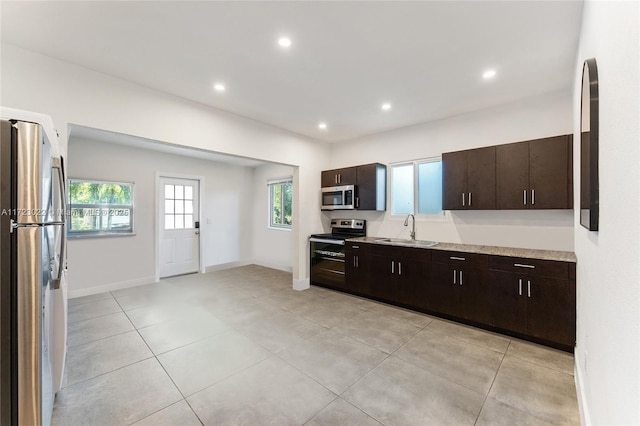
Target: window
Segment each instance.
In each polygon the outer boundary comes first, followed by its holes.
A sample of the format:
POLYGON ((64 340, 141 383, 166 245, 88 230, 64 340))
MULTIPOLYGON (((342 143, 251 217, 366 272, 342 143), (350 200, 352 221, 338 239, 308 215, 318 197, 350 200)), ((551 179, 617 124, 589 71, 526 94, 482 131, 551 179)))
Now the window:
POLYGON ((442 214, 442 162, 440 158, 422 161, 417 163, 418 199, 418 214, 442 214))
POLYGON ((194 210, 193 193, 194 187, 189 185, 183 185, 165 184, 164 189, 165 217, 164 226, 166 230, 181 229, 190 229, 194 228, 194 210))
POLYGON ((69 237, 86 236, 120 235, 133 234, 133 183, 124 183, 69 179, 69 207, 70 215, 67 220, 68 232, 69 237))
POLYGON ((291 177, 286 179, 268 181, 269 195, 269 217, 270 215, 269 227, 283 229, 291 229, 292 219, 292 194, 293 190, 291 177))
POLYGON ((392 208, 392 214, 410 214, 414 213, 414 163, 409 163, 407 164, 400 164, 392 166, 391 173, 391 186, 392 208))
POLYGON ((391 215, 424 214, 429 215, 442 214, 442 163, 439 157, 411 162, 391 165, 391 215))

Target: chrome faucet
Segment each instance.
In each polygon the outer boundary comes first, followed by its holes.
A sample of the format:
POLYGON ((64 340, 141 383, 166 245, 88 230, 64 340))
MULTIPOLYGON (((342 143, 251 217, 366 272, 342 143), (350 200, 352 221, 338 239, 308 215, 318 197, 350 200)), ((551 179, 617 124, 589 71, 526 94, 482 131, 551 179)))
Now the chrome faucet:
POLYGON ((415 241, 415 217, 413 214, 409 214, 406 218, 404 224, 405 227, 408 226, 408 222, 410 217, 413 219, 412 226, 412 230, 410 233, 410 238, 415 241))

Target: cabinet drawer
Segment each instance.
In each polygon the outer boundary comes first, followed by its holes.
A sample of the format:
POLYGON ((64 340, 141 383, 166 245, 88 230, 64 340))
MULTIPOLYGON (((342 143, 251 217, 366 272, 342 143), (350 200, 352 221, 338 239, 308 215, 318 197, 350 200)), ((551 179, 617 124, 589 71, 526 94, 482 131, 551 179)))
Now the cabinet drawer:
POLYGON ((464 266, 472 268, 485 269, 488 267, 488 256, 486 255, 470 253, 434 250, 432 250, 432 262, 464 266))
POLYGON ((430 261, 431 257, 431 250, 427 249, 379 244, 369 244, 367 248, 369 254, 374 255, 391 257, 401 259, 410 260, 430 261))
POLYGON ((566 262, 544 260, 512 257, 490 256, 489 263, 489 269, 517 273, 533 276, 545 276, 560 279, 564 279, 573 278, 569 276, 570 269, 570 264, 566 262))
POLYGON ((369 250, 370 244, 354 242, 346 242, 345 247, 345 251, 349 252, 353 252, 355 254, 364 254, 369 252, 369 250))

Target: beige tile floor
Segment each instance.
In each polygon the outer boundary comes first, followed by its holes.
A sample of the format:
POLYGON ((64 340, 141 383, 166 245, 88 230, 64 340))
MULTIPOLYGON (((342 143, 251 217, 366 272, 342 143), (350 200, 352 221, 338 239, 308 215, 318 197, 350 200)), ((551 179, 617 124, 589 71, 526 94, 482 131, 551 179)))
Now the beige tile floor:
POLYGON ((56 397, 53 425, 446 425, 511 425, 580 424, 573 375, 573 357, 569 354, 508 337, 317 287, 301 292, 291 290, 292 274, 253 265, 211 273, 170 278, 155 284, 69 300, 69 351, 64 387, 56 397))

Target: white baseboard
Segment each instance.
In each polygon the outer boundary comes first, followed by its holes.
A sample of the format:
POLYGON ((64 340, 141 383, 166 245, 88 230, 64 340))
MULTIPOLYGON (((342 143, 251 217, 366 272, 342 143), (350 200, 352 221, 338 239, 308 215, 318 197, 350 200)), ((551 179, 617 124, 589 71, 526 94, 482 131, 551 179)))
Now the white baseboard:
POLYGON ((592 425, 591 421, 585 392, 584 383, 584 379, 582 376, 582 371, 577 367, 582 364, 582 360, 578 353, 576 349, 574 356, 575 361, 574 364, 574 374, 579 410, 582 425, 592 425))
POLYGON ((298 291, 305 290, 310 288, 310 281, 309 277, 304 279, 293 279, 293 289, 298 291))
POLYGON ((220 264, 207 266, 205 269, 205 273, 213 272, 232 268, 237 267, 249 265, 253 263, 254 262, 248 261, 233 261, 235 262, 231 262, 220 264))
POLYGON ((283 271, 287 272, 291 272, 294 270, 293 269, 291 265, 285 265, 267 260, 265 259, 254 258, 251 262, 253 264, 269 268, 283 271))
MULTIPOLYGON (((134 287, 142 285, 149 284, 156 282, 153 276, 132 280, 118 282, 95 286, 73 290, 69 290, 68 295, 69 299, 96 294, 102 293, 104 292, 117 290, 134 287)), ((74 283, 70 283, 72 287, 74 283)))

